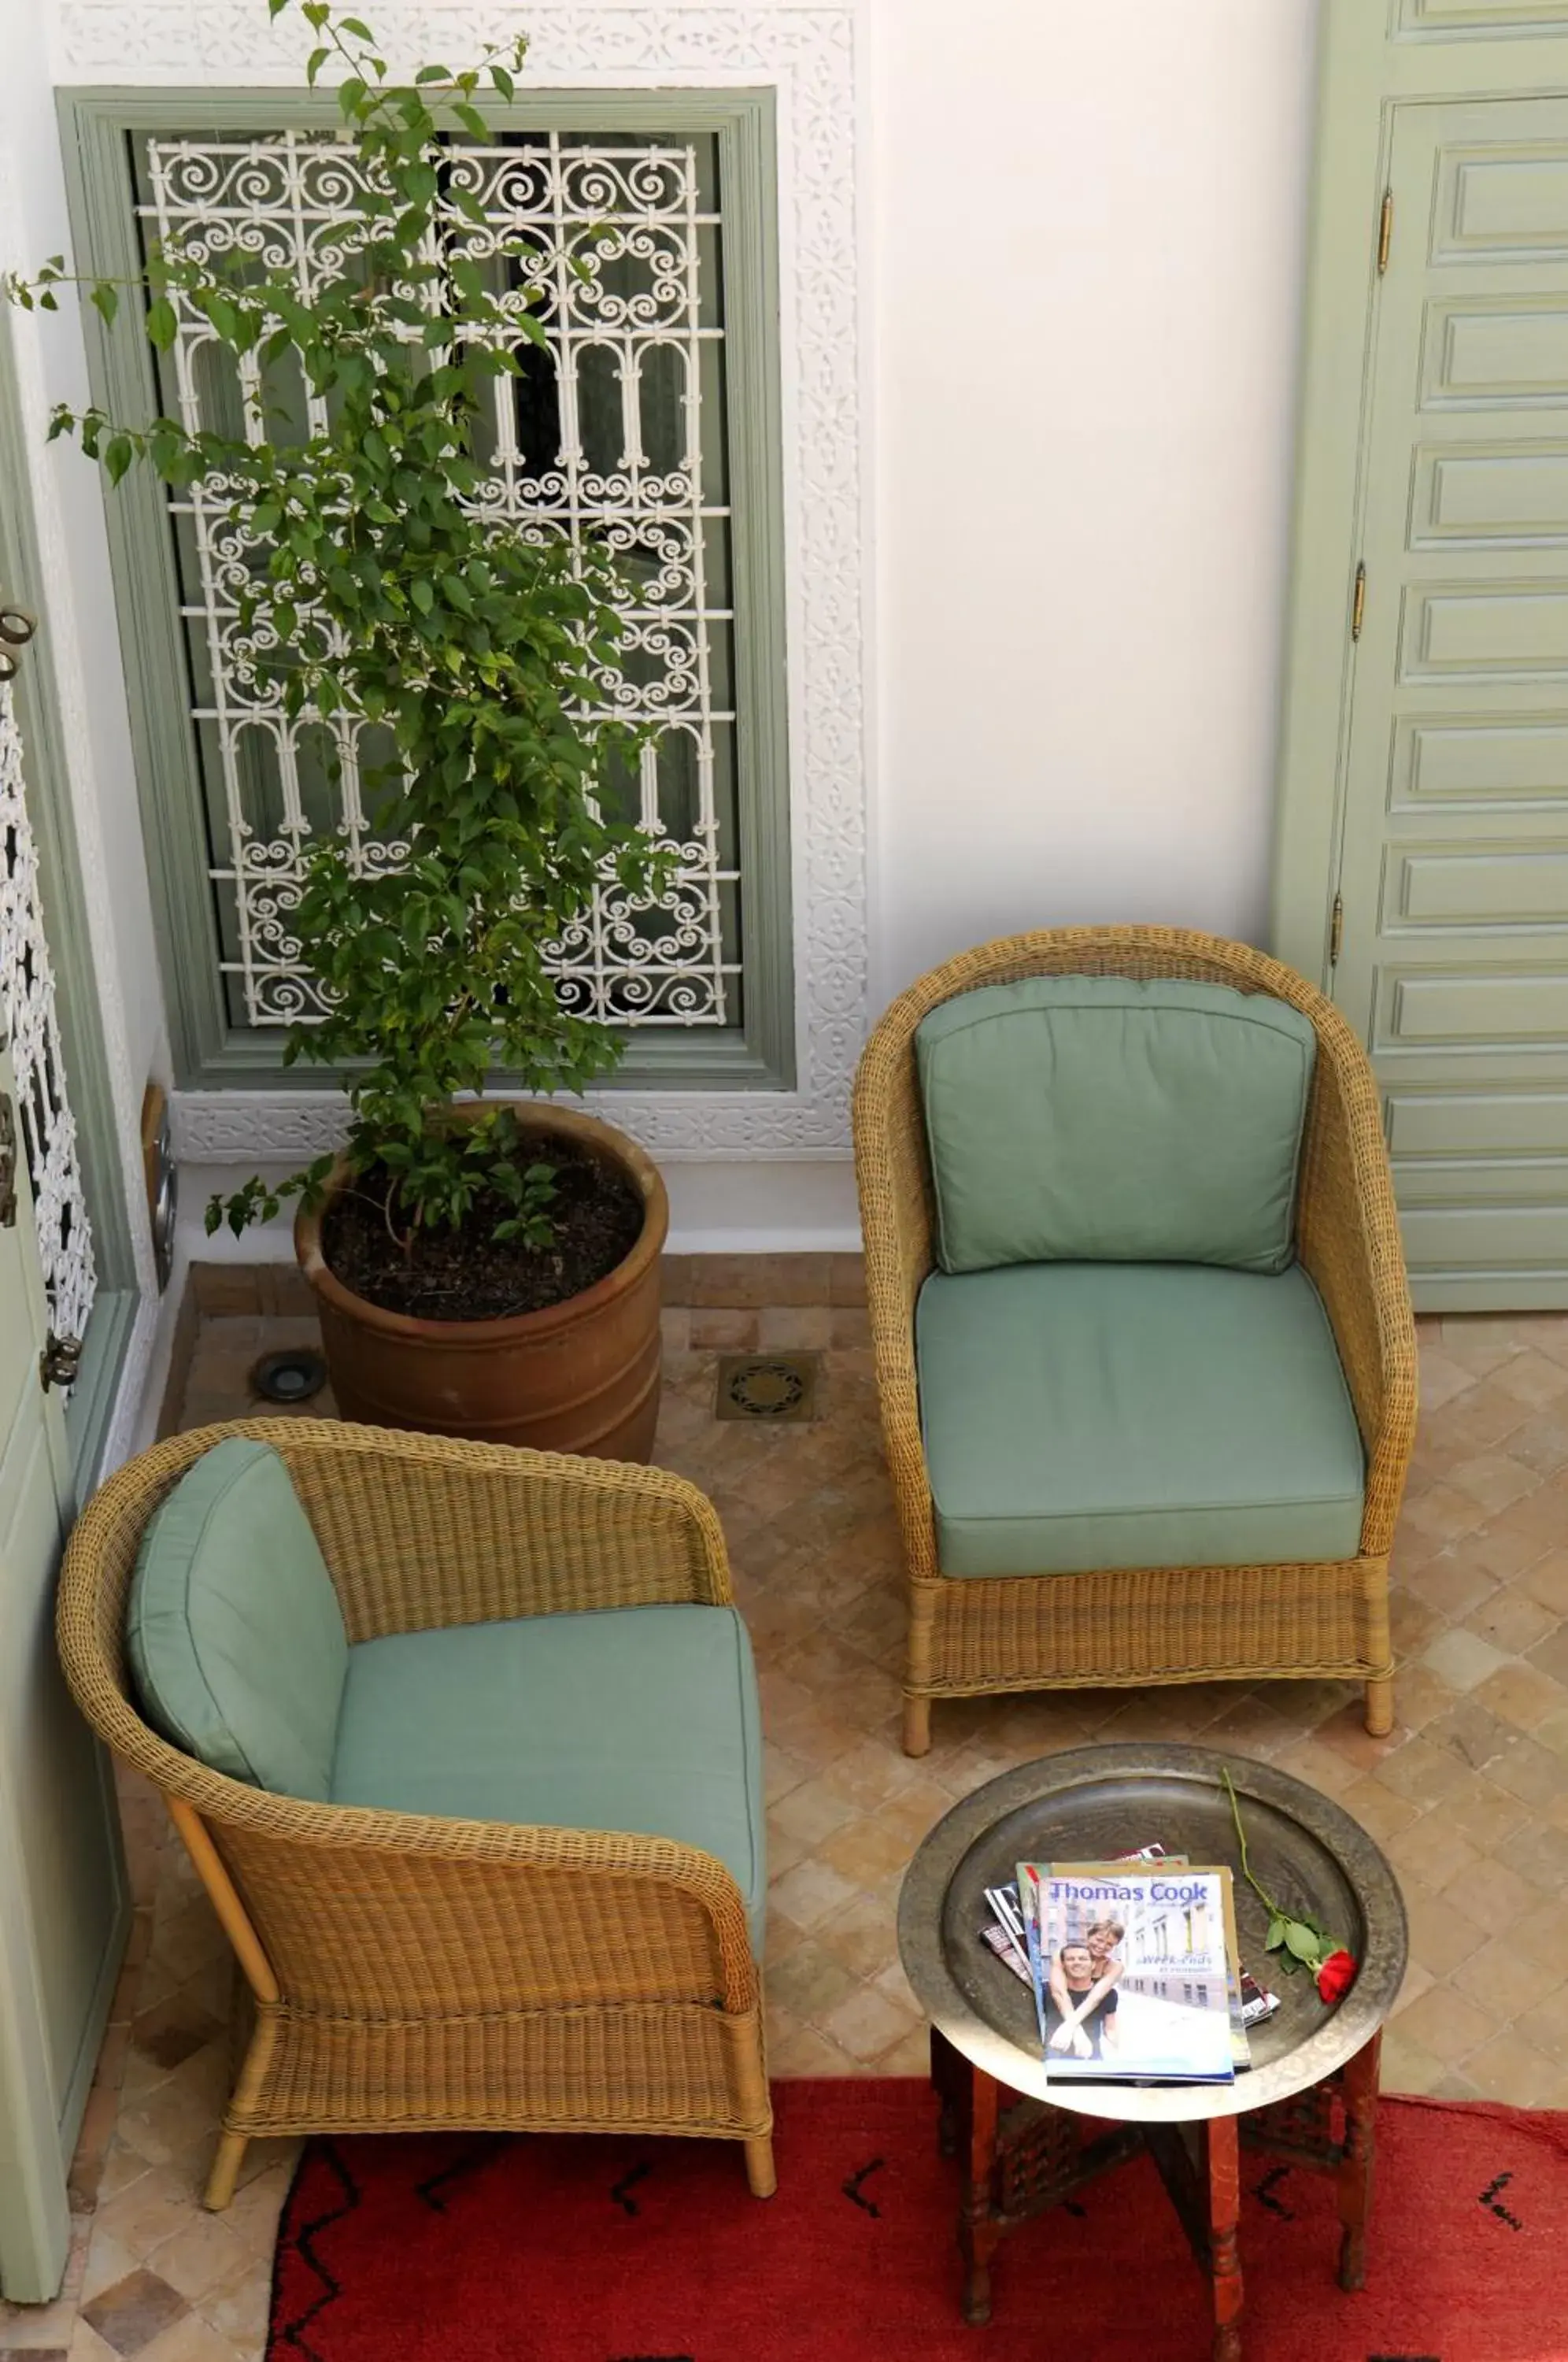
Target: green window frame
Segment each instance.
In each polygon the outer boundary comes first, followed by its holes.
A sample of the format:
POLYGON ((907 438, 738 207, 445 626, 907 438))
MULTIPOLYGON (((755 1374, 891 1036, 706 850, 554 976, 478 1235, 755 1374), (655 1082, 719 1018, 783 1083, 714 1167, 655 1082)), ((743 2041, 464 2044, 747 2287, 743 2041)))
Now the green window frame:
POLYGON ((39 618, 38 635, 23 652, 11 690, 24 751, 24 774, 49 952, 55 975, 55 1006, 97 1285, 84 1334, 79 1374, 66 1401, 65 1420, 79 1497, 85 1498, 95 1477, 140 1301, 126 1195, 127 1175, 118 1132, 71 802, 64 729, 53 666, 50 598, 33 521, 31 485, 8 322, 0 319, 0 586, 39 618))
MULTIPOLYGON (((564 154, 571 142, 685 144, 702 162, 716 222, 690 234, 707 240, 707 282, 722 289, 722 360, 693 345, 702 405, 718 404, 722 424, 717 513, 722 518, 723 589, 696 602, 722 612, 723 693, 712 700, 725 738, 722 837, 712 829, 706 954, 723 996, 668 1007, 625 1026, 626 1053, 611 1087, 788 1090, 795 1082, 785 660, 774 94, 768 91, 556 92, 529 94, 492 116, 497 141, 546 141, 564 154)), ((110 550, 178 1087, 192 1089, 320 1089, 323 1070, 282 1065, 282 1024, 246 1022, 236 1006, 236 887, 218 873, 211 722, 196 719, 208 694, 185 630, 193 568, 163 488, 139 469, 105 497, 110 550)), ((234 141, 334 129, 337 116, 329 94, 169 90, 62 92, 60 103, 77 269, 118 279, 138 271, 148 141, 234 141)), ((171 404, 139 324, 125 305, 112 328, 86 314, 93 397, 116 417, 140 423, 171 404)), ((260 1007, 248 965, 242 966, 248 1008, 260 1007)), ((647 777, 644 799, 667 794, 647 777)), ((226 753, 231 795, 237 758, 226 753)), ((601 955, 581 946, 585 972, 601 955)))

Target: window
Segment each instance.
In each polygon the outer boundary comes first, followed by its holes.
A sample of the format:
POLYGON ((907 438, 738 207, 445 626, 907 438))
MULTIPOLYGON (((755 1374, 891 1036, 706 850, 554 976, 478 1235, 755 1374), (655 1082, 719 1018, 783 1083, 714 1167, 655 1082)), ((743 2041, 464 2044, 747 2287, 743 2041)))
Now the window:
MULTIPOLYGON (((494 381, 483 499, 500 520, 608 544, 634 585, 617 667, 603 681, 605 706, 656 720, 658 734, 620 790, 624 809, 679 849, 676 873, 656 910, 633 910, 610 884, 555 954, 562 998, 576 1010, 625 1029, 628 1080, 778 1084, 790 1080, 787 833, 768 110, 761 100, 556 98, 514 110, 486 144, 453 138, 446 170, 478 198, 496 235, 530 249, 526 276, 544 284, 547 349, 516 340, 522 376, 494 381)), ((162 856, 166 969, 186 1085, 283 1080, 277 1060, 282 1028, 315 1013, 288 922, 309 837, 340 828, 367 868, 400 858, 374 738, 284 712, 247 677, 233 591, 248 557, 210 491, 172 498, 138 475, 109 501, 118 591, 138 695, 144 803, 162 856)), ((310 277, 333 264, 334 227, 353 206, 355 161, 313 105, 293 101, 264 127, 257 96, 215 101, 218 122, 202 128, 188 94, 79 101, 87 269, 122 269, 147 238, 171 237, 310 277)), ((101 338, 105 405, 237 428, 244 390, 193 314, 158 366, 133 322, 101 338)), ((307 431, 315 423, 303 386, 267 387, 307 431)), ((524 266, 490 255, 498 286, 522 286, 524 266)))

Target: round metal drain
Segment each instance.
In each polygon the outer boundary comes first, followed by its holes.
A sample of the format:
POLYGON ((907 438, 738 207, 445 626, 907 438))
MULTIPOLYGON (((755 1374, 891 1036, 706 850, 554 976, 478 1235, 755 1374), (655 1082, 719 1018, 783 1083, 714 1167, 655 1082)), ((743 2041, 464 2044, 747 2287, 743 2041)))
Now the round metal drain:
POLYGON ((320 1392, 327 1381, 327 1369, 324 1356, 313 1349, 298 1348, 263 1355, 253 1367, 249 1380, 254 1392, 267 1401, 292 1406, 306 1401, 320 1392))

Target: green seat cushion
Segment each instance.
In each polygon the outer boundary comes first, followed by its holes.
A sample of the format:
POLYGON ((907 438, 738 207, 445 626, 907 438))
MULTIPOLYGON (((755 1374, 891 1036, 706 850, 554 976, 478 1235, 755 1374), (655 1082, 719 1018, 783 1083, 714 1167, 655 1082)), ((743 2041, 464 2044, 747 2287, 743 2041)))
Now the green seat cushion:
POLYGON ((1051 1261, 1190 1262, 1274 1273, 1291 1261, 1297 1163, 1316 1047, 1311 1021, 1286 1002, 1183 979, 1068 977, 1036 977, 963 993, 929 1013, 916 1032, 916 1052, 937 1206, 938 1263, 948 1273, 1051 1261))
POLYGON ((215 1771, 280 1794, 324 1801, 327 1797, 348 1648, 337 1597, 315 1537, 281 1458, 268 1445, 231 1437, 195 1462, 149 1521, 133 1577, 127 1622, 127 1652, 135 1686, 147 1718, 173 1744, 215 1771))
POLYGON ((756 1956, 761 1958, 766 1888, 760 1716, 748 1633, 734 1608, 678 1605, 547 1616, 384 1637, 350 1649, 331 1791, 334 1803, 417 1814, 667 1837, 705 1850, 728 1866, 746 1900, 756 1956))
POLYGON ((939 1565, 946 1575, 1006 1576, 1124 1568, 1297 1562, 1350 1559, 1358 1553, 1364 1476, 1361 1439, 1328 1319, 1312 1284, 1299 1265, 1274 1276, 1196 1266, 1059 1264, 928 1278, 916 1308, 922 1420, 935 1508, 939 1565))

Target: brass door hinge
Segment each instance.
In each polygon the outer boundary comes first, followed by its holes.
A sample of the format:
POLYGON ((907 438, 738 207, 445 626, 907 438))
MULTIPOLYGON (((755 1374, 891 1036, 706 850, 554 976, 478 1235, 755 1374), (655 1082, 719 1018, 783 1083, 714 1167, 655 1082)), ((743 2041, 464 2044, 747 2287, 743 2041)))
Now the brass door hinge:
POLYGON ((1394 223, 1395 202, 1392 189, 1388 188, 1385 192, 1382 202, 1377 254, 1377 270, 1379 277, 1386 274, 1389 265, 1394 223))
POLYGON ((1342 951, 1343 928, 1343 909, 1342 897, 1337 892, 1331 909, 1329 951, 1329 963, 1331 967, 1337 965, 1342 951))
POLYGON ((1367 580, 1366 566, 1364 561, 1357 567, 1354 583, 1351 633, 1353 642, 1360 642, 1364 623, 1367 580))

